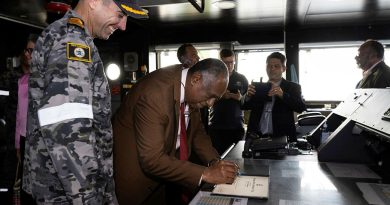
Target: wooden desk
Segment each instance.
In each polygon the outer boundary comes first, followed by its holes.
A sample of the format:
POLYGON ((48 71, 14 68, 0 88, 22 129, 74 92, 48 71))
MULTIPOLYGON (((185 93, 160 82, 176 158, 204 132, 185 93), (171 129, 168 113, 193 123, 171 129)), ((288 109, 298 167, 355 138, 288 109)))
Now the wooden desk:
MULTIPOLYGON (((280 160, 270 159, 244 159, 246 163, 263 164, 265 160, 269 164, 270 172, 269 200, 249 199, 248 204, 252 205, 262 204, 277 205, 352 205, 367 204, 355 182, 364 182, 379 183, 379 180, 375 179, 338 178, 334 176, 327 167, 325 163, 318 163, 316 153, 312 155, 307 155, 287 156, 280 160)), ((241 155, 244 145, 244 141, 240 141, 226 157, 226 160, 231 160, 242 159, 241 155)))

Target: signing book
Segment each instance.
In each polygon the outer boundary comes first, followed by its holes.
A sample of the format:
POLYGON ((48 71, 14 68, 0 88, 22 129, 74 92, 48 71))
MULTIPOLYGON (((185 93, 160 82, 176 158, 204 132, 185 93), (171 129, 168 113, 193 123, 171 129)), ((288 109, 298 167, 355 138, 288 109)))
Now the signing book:
POLYGON ((266 199, 268 198, 269 188, 269 177, 263 176, 245 176, 241 175, 236 177, 235 181, 231 184, 220 184, 216 185, 212 192, 212 194, 221 195, 231 196, 235 196, 251 198, 257 198, 266 199))

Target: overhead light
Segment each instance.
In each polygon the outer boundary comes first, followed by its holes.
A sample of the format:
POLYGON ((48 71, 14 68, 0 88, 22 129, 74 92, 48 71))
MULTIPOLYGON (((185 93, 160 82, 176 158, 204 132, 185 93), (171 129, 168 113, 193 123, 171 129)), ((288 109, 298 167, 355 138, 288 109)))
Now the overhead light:
POLYGON ((120 74, 120 69, 118 65, 114 63, 110 64, 109 64, 106 70, 107 77, 111 80, 115 80, 119 78, 120 74))
POLYGON ((220 9, 232 9, 236 7, 236 3, 235 1, 225 0, 221 0, 213 2, 213 5, 219 8, 220 9))

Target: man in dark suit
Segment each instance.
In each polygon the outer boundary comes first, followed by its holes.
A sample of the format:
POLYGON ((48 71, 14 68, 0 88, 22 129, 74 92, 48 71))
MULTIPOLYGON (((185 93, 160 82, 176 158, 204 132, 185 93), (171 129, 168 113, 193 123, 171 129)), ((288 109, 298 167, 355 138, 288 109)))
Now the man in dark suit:
POLYGON ((199 108, 212 105, 215 101, 221 97, 227 88, 228 80, 228 72, 224 63, 216 59, 206 59, 199 62, 189 69, 181 69, 181 64, 158 70, 146 76, 135 85, 125 97, 114 118, 113 124, 114 136, 114 162, 116 186, 116 191, 119 203, 124 204, 164 204, 164 188, 167 195, 166 200, 171 200, 165 204, 178 204, 182 191, 195 191, 202 181, 215 184, 224 183, 232 183, 239 168, 232 162, 216 160, 220 157, 213 147, 209 136, 206 135, 200 119, 199 108), (190 158, 191 149, 195 152, 206 166, 198 165, 182 158, 182 154, 190 158), (186 117, 180 112, 182 103, 186 103, 185 113, 186 117), (181 136, 187 136, 186 143, 182 141, 181 136), (172 184, 181 186, 172 189, 172 184), (183 134, 182 129, 185 125, 187 127, 183 134), (181 152, 186 146, 188 151, 181 152), (180 120, 185 118, 185 122, 180 120))
POLYGON ((269 78, 270 88, 264 95, 269 96, 260 98, 254 97, 256 92, 255 86, 249 84, 247 94, 243 96, 242 104, 242 108, 252 110, 249 119, 247 131, 247 135, 250 132, 255 133, 262 137, 275 136, 288 136, 289 141, 296 141, 296 133, 294 117, 294 112, 300 113, 307 109, 302 97, 300 85, 286 80, 281 76, 286 69, 285 63, 286 59, 284 55, 278 52, 274 52, 267 57, 266 64, 266 70, 269 78))
POLYGON ((227 90, 220 100, 213 105, 210 109, 209 128, 209 133, 211 137, 213 145, 220 154, 221 154, 233 144, 243 139, 245 134, 244 125, 244 114, 240 106, 240 101, 243 94, 245 94, 248 88, 248 82, 245 76, 234 70, 235 60, 235 55, 233 51, 228 49, 222 49, 220 52, 220 58, 225 63, 228 68, 229 74, 229 82, 227 90))
POLYGON ((383 88, 390 87, 390 69, 384 62, 384 48, 382 44, 377 41, 373 40, 368 40, 361 45, 358 51, 358 55, 355 58, 358 65, 363 71, 363 79, 358 83, 357 88, 383 88))
POLYGON ((198 55, 198 51, 197 50, 192 44, 186 43, 184 44, 182 44, 178 49, 177 53, 177 57, 183 68, 189 68, 191 67, 198 62, 199 62, 200 58, 198 55))

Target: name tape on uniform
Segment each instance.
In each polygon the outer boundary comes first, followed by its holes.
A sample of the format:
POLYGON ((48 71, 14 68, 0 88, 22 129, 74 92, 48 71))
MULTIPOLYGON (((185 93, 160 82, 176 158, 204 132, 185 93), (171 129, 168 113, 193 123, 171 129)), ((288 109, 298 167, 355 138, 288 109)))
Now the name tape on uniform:
POLYGON ((0 91, 0 96, 9 96, 9 91, 1 90, 0 91))

